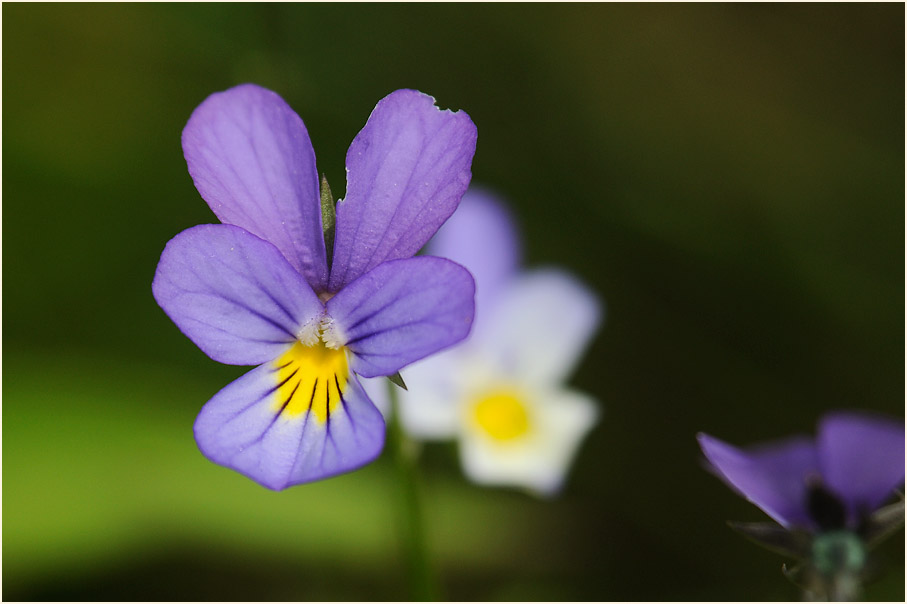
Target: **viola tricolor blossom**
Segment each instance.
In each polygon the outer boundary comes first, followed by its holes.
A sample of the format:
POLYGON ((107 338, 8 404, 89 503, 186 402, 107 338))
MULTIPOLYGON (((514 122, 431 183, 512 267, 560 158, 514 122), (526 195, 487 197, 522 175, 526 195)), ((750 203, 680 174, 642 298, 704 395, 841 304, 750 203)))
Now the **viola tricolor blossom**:
MULTIPOLYGON (((572 275, 552 268, 519 272, 519 244, 513 221, 500 202, 487 193, 469 190, 456 212, 429 243, 429 252, 456 261, 470 270, 476 279, 476 321, 468 340, 446 352, 411 365, 404 374, 409 390, 400 394, 400 420, 407 433, 420 440, 457 439, 463 470, 470 479, 481 484, 522 487, 541 495, 555 494, 562 486, 568 469, 582 439, 598 419, 597 405, 590 397, 562 386, 598 327, 602 312, 598 299, 572 275)), ((382 388, 366 385, 379 401, 382 388)))
MULTIPOLYGON (((462 340, 470 330, 474 309, 474 281, 466 269, 444 258, 412 257, 454 211, 470 179, 477 132, 468 114, 438 110, 432 98, 414 90, 398 90, 380 101, 346 153, 347 187, 345 199, 337 202, 335 229, 323 229, 321 199, 313 149, 302 120, 276 93, 248 83, 210 96, 193 112, 182 134, 183 150, 194 185, 222 224, 193 226, 170 240, 161 256, 152 287, 157 302, 185 335, 216 362, 259 366, 218 392, 202 409, 193 427, 199 448, 210 459, 275 490, 352 470, 376 458, 384 444, 384 421, 356 377, 389 376, 413 362, 462 340)), ((332 201, 326 219, 335 217, 332 201)))
POLYGON ((780 525, 732 523, 734 527, 763 545, 808 561, 813 578, 809 580, 814 589, 835 600, 843 593, 853 595, 855 583, 864 569, 866 551, 880 539, 903 523, 903 501, 882 507, 905 480, 905 435, 903 423, 879 416, 853 412, 835 412, 822 417, 816 439, 800 436, 741 450, 706 434, 698 434, 699 443, 712 470, 736 491, 761 509, 780 525))
POLYGON ((838 412, 825 415, 820 422, 816 439, 801 436, 742 450, 702 433, 698 435, 699 443, 709 463, 727 483, 785 528, 798 528, 813 532, 839 528, 857 529, 867 516, 882 505, 905 480, 905 435, 903 423, 876 416, 851 412, 838 412))

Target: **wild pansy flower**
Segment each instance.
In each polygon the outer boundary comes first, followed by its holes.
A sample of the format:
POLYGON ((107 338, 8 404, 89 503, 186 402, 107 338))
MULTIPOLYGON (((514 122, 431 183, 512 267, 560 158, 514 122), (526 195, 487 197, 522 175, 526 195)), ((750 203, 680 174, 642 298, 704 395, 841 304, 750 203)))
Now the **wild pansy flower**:
POLYGON ((153 296, 179 329, 216 362, 259 366, 225 387, 203 407, 193 427, 199 448, 212 461, 231 468, 274 490, 352 470, 374 459, 384 446, 384 420, 363 390, 357 377, 389 376, 417 360, 460 341, 468 334, 474 310, 474 281, 466 270, 447 259, 413 256, 453 212, 469 182, 477 130, 466 113, 438 110, 432 98, 414 90, 398 90, 380 101, 347 152, 347 196, 336 204, 336 229, 322 229, 322 210, 328 222, 334 218, 334 203, 321 204, 313 149, 302 120, 276 93, 248 83, 210 96, 193 113, 182 134, 183 151, 195 186, 222 224, 195 226, 171 239, 162 254, 153 283, 153 296), (333 232, 333 247, 324 245, 333 232))
POLYGON ((841 594, 853 594, 855 583, 865 566, 866 550, 903 523, 903 500, 890 506, 882 507, 905 478, 905 435, 903 423, 879 416, 853 412, 836 412, 825 415, 820 421, 816 439, 800 436, 741 450, 706 434, 698 434, 699 444, 712 469, 735 490, 761 509, 779 524, 731 523, 735 528, 768 547, 807 561, 809 589, 836 600, 841 594))
MULTIPOLYGON (((404 429, 415 438, 429 440, 457 438, 463 470, 470 479, 481 484, 523 487, 540 495, 557 493, 581 441, 597 419, 597 405, 591 397, 562 386, 599 325, 602 310, 598 299, 573 276, 553 268, 519 272, 519 244, 512 218, 497 199, 486 193, 470 189, 456 212, 429 243, 429 252, 452 259, 469 269, 476 279, 476 321, 468 340, 446 352, 411 365, 404 376, 410 391, 400 393, 400 418, 404 429)), ((366 385, 379 401, 382 389, 372 387, 373 380, 366 385)))

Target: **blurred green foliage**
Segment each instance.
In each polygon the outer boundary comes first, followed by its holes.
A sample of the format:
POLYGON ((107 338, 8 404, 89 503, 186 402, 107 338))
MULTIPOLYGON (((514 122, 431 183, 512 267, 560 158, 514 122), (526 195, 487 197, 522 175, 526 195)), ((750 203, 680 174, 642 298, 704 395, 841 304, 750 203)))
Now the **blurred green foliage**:
MULTIPOLYGON (((512 491, 476 488, 461 478, 453 447, 429 446, 423 451, 430 540, 448 596, 454 599, 581 600, 772 600, 798 597, 779 571, 782 559, 747 544, 724 525, 725 519, 760 520, 764 516, 701 469, 694 434, 702 429, 739 445, 812 430, 818 415, 835 408, 871 409, 902 417, 904 394, 904 6, 900 4, 715 5, 513 4, 3 4, 3 583, 5 599, 404 599, 406 595, 394 522, 392 473, 386 459, 347 476, 274 494, 204 459, 194 446, 190 426, 201 404, 244 369, 214 364, 184 338, 154 303, 149 285, 165 241, 186 227, 216 220, 192 187, 180 150, 179 135, 191 111, 210 93, 249 80, 278 91, 306 121, 322 171, 342 198, 345 150, 379 98, 403 86, 435 95, 441 106, 466 109, 480 129, 473 180, 508 197, 522 225, 528 265, 559 264, 576 273, 604 297, 609 316, 572 382, 602 401, 603 420, 584 446, 564 496, 548 503, 512 491)), ((870 599, 904 599, 902 535, 884 548, 870 599)))

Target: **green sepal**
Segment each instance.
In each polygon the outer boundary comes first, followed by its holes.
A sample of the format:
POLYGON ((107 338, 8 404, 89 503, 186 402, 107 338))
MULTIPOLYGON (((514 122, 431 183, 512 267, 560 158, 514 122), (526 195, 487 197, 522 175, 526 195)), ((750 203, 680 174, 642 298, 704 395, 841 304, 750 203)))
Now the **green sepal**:
POLYGON ((336 206, 326 176, 322 174, 320 195, 323 234, 325 245, 327 264, 328 269, 331 270, 335 233, 335 224, 336 206))
POLYGON ((734 530, 756 543, 779 554, 790 556, 800 560, 809 556, 812 541, 812 537, 806 532, 795 530, 789 530, 775 523, 753 523, 728 521, 728 525, 734 530))
POLYGON ((786 563, 782 564, 781 571, 784 577, 786 578, 794 585, 805 592, 810 592, 804 579, 805 569, 806 565, 801 562, 790 568, 786 563))
POLYGON ((903 526, 905 521, 905 502, 902 498, 901 500, 877 510, 870 516, 862 536, 866 545, 867 549, 872 549, 903 526))
POLYGON ((388 380, 395 385, 403 389, 408 391, 408 389, 400 373, 401 372, 396 372, 396 373, 387 377, 388 380))

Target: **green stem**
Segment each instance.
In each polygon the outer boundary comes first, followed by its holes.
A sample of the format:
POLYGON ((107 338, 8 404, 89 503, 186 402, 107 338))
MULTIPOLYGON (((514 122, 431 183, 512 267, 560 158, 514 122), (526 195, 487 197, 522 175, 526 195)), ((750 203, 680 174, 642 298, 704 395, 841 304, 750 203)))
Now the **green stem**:
POLYGON ((430 563, 424 527, 424 518, 417 478, 417 454, 416 445, 404 432, 399 420, 398 387, 388 380, 387 384, 391 410, 388 428, 388 444, 392 452, 396 466, 399 502, 398 508, 399 512, 398 524, 407 567, 408 580, 412 599, 416 601, 438 601, 440 595, 436 576, 430 563))

